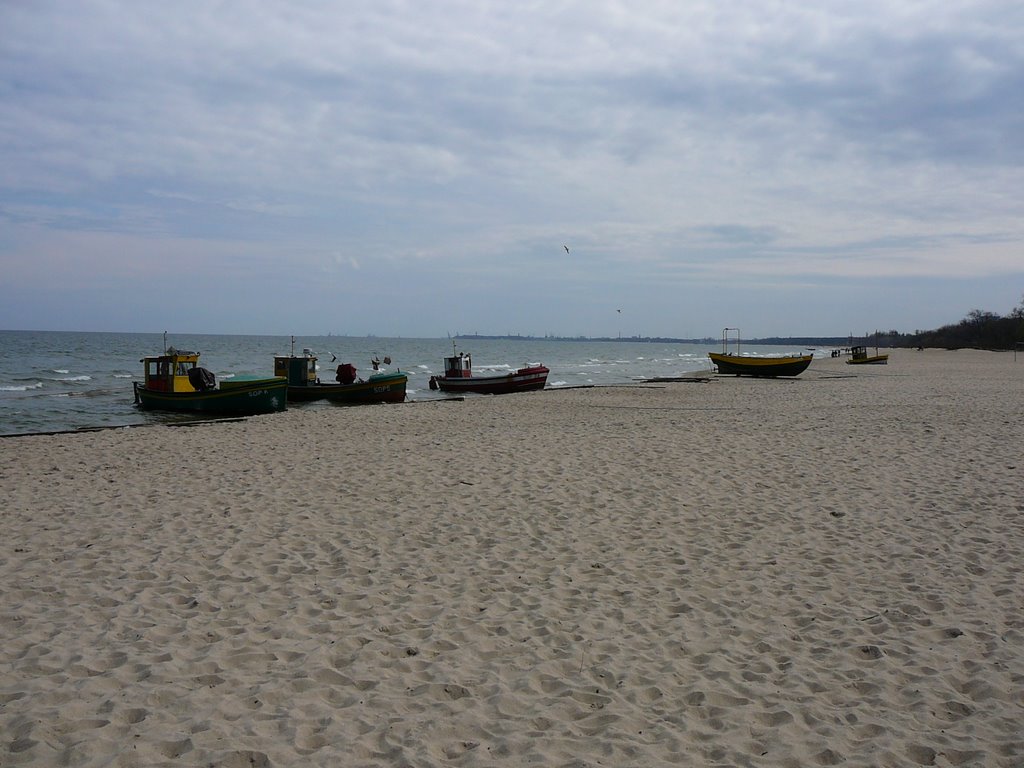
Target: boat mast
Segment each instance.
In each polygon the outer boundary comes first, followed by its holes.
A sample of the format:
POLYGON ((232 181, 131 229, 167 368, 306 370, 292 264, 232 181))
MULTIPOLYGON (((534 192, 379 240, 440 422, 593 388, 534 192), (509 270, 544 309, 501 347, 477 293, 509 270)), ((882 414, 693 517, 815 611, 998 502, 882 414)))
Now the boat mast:
POLYGON ((723 328, 723 354, 728 354, 728 331, 736 331, 736 341, 737 347, 736 352, 737 356, 740 352, 740 328, 728 328, 723 328))

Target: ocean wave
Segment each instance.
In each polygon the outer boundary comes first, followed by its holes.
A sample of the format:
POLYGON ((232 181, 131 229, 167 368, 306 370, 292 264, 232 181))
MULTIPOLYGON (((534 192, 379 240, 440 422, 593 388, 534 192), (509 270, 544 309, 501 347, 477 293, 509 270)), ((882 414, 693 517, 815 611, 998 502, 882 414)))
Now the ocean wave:
POLYGON ((92 379, 92 377, 87 375, 79 375, 77 376, 62 377, 60 378, 54 379, 55 381, 66 382, 71 382, 88 381, 92 379))
POLYGON ((98 397, 116 396, 122 392, 128 392, 131 390, 123 389, 115 389, 95 388, 97 389, 79 390, 70 392, 69 394, 74 397, 87 397, 91 398, 98 397))
POLYGON ((34 384, 28 385, 8 385, 0 386, 0 391, 16 392, 20 392, 37 389, 41 389, 43 386, 43 382, 35 382, 34 384))
POLYGON ((61 392, 56 392, 44 393, 41 397, 48 398, 82 398, 91 399, 116 397, 126 390, 96 389, 87 389, 83 390, 73 390, 61 392))

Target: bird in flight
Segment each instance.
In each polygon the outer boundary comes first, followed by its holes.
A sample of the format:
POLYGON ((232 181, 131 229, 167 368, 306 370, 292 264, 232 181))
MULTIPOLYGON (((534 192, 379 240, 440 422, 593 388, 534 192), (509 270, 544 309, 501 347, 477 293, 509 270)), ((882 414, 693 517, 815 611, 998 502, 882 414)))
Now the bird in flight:
POLYGON ((568 255, 570 253, 569 249, 567 245, 563 245, 563 247, 565 250, 568 255))

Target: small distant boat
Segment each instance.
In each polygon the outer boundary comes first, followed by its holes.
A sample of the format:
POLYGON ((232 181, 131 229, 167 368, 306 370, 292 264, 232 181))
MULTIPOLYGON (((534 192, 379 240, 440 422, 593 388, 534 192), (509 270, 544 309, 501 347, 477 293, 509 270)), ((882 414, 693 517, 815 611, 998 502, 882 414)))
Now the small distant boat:
POLYGON ((875 355, 868 355, 866 346, 854 346, 851 350, 851 358, 845 362, 848 364, 878 364, 883 365, 887 364, 889 354, 877 354, 877 347, 875 355))
POLYGON ((459 353, 445 359, 445 371, 443 376, 432 376, 429 382, 430 389, 454 393, 506 394, 544 389, 550 369, 542 365, 524 367, 510 373, 479 376, 473 375, 471 355, 467 353, 459 353))
POLYGON ((813 359, 813 354, 805 355, 770 357, 752 357, 739 355, 739 328, 725 328, 723 332, 723 353, 709 353, 708 355, 720 374, 745 375, 759 377, 790 377, 799 375, 809 366, 813 359), (736 331, 736 354, 728 354, 728 331, 736 331))
POLYGON ((308 348, 300 355, 274 356, 274 375, 285 377, 287 384, 287 397, 290 402, 304 402, 316 400, 324 400, 343 405, 351 405, 405 402, 408 375, 399 371, 372 374, 365 380, 357 378, 357 369, 349 363, 340 364, 336 370, 336 382, 320 382, 316 370, 318 357, 308 348))
POLYGON ((201 353, 181 350, 170 347, 161 355, 144 357, 140 360, 144 365, 144 382, 133 382, 135 401, 141 409, 200 413, 204 414, 245 416, 286 410, 286 379, 278 377, 241 376, 222 381, 219 387, 212 372, 197 365, 201 353))

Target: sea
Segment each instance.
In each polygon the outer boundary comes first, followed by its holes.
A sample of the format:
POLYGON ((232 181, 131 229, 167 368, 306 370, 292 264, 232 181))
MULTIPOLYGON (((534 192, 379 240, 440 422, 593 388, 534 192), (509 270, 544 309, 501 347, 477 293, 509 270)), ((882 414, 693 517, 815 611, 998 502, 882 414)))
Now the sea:
MULTIPOLYGON (((140 410, 134 403, 133 382, 142 380, 142 357, 160 354, 169 346, 201 353, 200 364, 214 373, 218 381, 239 375, 272 375, 274 355, 301 354, 307 348, 317 355, 324 380, 333 381, 337 364, 351 362, 363 378, 373 373, 372 360, 380 361, 380 371, 400 370, 408 374, 407 401, 441 399, 447 395, 429 389, 429 377, 443 372, 443 358, 454 351, 472 353, 474 373, 488 373, 514 370, 528 364, 542 363, 550 369, 547 388, 628 385, 647 379, 685 377, 712 371, 708 351, 720 351, 722 345, 630 340, 554 340, 535 338, 420 339, 383 337, 219 335, 37 331, 0 331, 0 436, 189 422, 194 416, 140 410)), ((742 353, 754 355, 807 354, 805 349, 743 344, 742 353)), ((321 401, 294 406, 304 408, 338 407, 321 401)))

